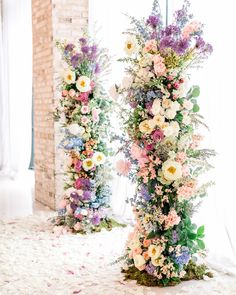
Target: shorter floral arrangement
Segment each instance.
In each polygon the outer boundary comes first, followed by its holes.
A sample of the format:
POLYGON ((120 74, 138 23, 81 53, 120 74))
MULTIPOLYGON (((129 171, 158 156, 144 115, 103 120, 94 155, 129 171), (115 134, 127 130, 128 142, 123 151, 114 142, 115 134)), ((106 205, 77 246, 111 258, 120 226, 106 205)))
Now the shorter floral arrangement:
POLYGON ((188 279, 202 279, 204 275, 211 276, 206 266, 197 264, 197 255, 204 255, 204 226, 197 227, 191 220, 192 214, 197 208, 200 199, 207 194, 207 189, 212 183, 200 183, 198 176, 212 168, 207 159, 216 154, 213 150, 200 148, 200 143, 203 138, 196 130, 199 125, 204 125, 199 110, 197 98, 201 94, 198 86, 188 87, 188 78, 187 70, 194 66, 198 66, 212 53, 212 46, 203 39, 203 26, 198 22, 192 20, 192 16, 188 12, 189 1, 185 1, 183 8, 175 12, 173 23, 163 27, 158 1, 155 0, 151 14, 147 19, 137 20, 131 16, 132 28, 126 32, 127 36, 124 49, 128 56, 120 60, 127 63, 127 73, 122 86, 116 86, 117 92, 122 96, 122 116, 124 120, 124 137, 120 139, 123 144, 123 151, 126 159, 117 161, 117 169, 119 174, 127 176, 138 185, 134 196, 131 200, 136 221, 134 229, 127 241, 123 271, 127 279, 135 279, 138 283, 149 286, 160 286, 173 285, 188 279))
POLYGON ((62 97, 55 113, 55 119, 60 121, 62 126, 63 138, 60 144, 60 148, 64 149, 68 160, 66 167, 65 191, 63 199, 60 203, 59 214, 53 221, 57 231, 64 230, 81 233, 85 233, 99 231, 103 228, 110 229, 114 226, 119 225, 114 220, 108 217, 109 199, 111 192, 108 182, 110 179, 111 165, 108 156, 112 154, 112 150, 108 148, 109 131, 110 123, 109 115, 112 106, 112 102, 102 87, 101 76, 102 72, 105 73, 108 68, 108 57, 105 49, 100 49, 87 38, 80 38, 78 44, 57 43, 57 47, 61 50, 63 59, 67 65, 61 87, 62 97))

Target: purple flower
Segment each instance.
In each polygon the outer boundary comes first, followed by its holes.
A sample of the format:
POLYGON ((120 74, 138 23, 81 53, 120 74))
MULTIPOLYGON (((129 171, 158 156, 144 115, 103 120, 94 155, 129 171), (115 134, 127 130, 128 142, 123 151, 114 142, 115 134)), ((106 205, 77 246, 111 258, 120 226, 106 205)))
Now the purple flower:
POLYGON ((100 67, 98 63, 96 63, 94 71, 96 75, 97 74, 100 72, 100 67))
POLYGON ((90 49, 90 47, 86 45, 85 45, 81 47, 81 50, 84 54, 88 54, 90 49))
POLYGON ((168 26, 163 30, 161 32, 161 36, 163 37, 172 36, 174 37, 180 33, 180 31, 179 27, 178 27, 174 25, 170 25, 168 26))
POLYGON ((174 41, 171 36, 166 36, 168 37, 163 37, 160 42, 160 47, 161 51, 163 51, 167 48, 173 48, 174 44, 174 41))
POLYGON ((90 200, 91 196, 91 191, 84 191, 83 194, 83 200, 90 200))
POLYGON ((151 27, 155 29, 157 26, 158 25, 160 24, 160 20, 157 16, 153 15, 150 15, 147 20, 146 23, 146 24, 151 26, 151 27))
POLYGON ((71 208, 74 212, 77 208, 78 207, 76 203, 72 202, 70 205, 71 208))
POLYGON ((79 42, 82 44, 86 44, 87 43, 87 39, 83 37, 79 39, 79 42))
POLYGON ((70 43, 65 46, 65 50, 66 52, 70 52, 74 49, 75 45, 70 43))
POLYGON ((147 188, 143 185, 142 186, 140 192, 142 196, 145 201, 150 201, 152 197, 151 196, 149 193, 147 188))
POLYGON ((74 68, 76 68, 78 65, 79 58, 79 54, 78 53, 74 55, 71 57, 71 63, 74 68))
POLYGON ((151 263, 150 263, 146 265, 145 269, 148 274, 153 275, 153 274, 156 269, 156 267, 151 263))
POLYGON ((173 49, 177 54, 181 55, 185 54, 185 53, 189 46, 189 40, 187 39, 182 39, 178 41, 177 41, 174 46, 173 49))
POLYGON ((77 192, 72 192, 70 195, 70 197, 74 199, 74 200, 78 200, 79 198, 79 196, 77 192))
POLYGON ((177 231, 174 230, 172 233, 172 242, 175 243, 178 241, 179 237, 177 231))
POLYGON ((196 43, 195 45, 197 49, 201 49, 205 46, 205 42, 202 37, 199 37, 195 38, 196 42, 196 43))
POLYGON ((92 224, 94 225, 98 225, 99 224, 101 219, 98 215, 94 215, 91 220, 92 224))
POLYGON ((97 53, 97 45, 92 45, 91 48, 91 52, 94 53, 92 54, 97 53))
POLYGON ((174 255, 174 259, 177 264, 181 267, 183 267, 183 265, 185 265, 189 262, 190 258, 190 255, 188 247, 184 247, 184 245, 181 250, 181 252, 179 256, 174 255))

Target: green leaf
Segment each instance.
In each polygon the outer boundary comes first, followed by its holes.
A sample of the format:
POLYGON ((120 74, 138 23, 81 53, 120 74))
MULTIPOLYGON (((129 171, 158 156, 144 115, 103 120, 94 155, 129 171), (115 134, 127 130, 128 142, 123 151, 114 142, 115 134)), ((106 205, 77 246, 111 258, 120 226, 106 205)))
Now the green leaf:
POLYGON ((194 113, 198 112, 200 109, 200 108, 198 104, 194 104, 193 109, 192 109, 194 113))
POLYGON ((183 117, 182 113, 179 112, 179 114, 178 112, 175 119, 177 120, 177 122, 181 123, 183 119, 183 117))
POLYGON ((199 227, 197 231, 197 235, 200 236, 204 234, 205 229, 204 225, 203 225, 199 227))
POLYGON ((194 97, 198 97, 200 94, 200 90, 199 86, 195 85, 192 87, 191 96, 194 97))
POLYGON ((204 250, 205 248, 205 244, 202 240, 198 239, 197 238, 197 243, 200 249, 204 250))
POLYGON ((197 237, 198 236, 194 233, 190 232, 189 234, 188 232, 188 238, 192 240, 195 240, 197 237))
POLYGON ((151 239, 155 237, 156 237, 156 233, 153 231, 149 233, 147 237, 147 239, 151 239))

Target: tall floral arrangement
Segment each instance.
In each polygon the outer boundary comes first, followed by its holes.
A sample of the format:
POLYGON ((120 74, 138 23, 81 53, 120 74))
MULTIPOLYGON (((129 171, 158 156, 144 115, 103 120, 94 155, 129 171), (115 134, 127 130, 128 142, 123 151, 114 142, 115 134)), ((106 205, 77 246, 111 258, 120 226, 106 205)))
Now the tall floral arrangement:
POLYGON ((172 24, 163 27, 158 1, 154 1, 153 8, 151 14, 147 19, 137 20, 131 16, 132 28, 126 32, 127 38, 124 49, 128 56, 120 60, 127 64, 127 75, 124 80, 123 86, 116 86, 117 92, 121 94, 124 104, 130 106, 121 112, 124 119, 126 137, 121 139, 124 143, 123 149, 126 159, 117 162, 117 168, 119 173, 130 177, 137 185, 136 195, 131 200, 136 220, 135 228, 128 238, 126 247, 124 271, 127 279, 136 279, 140 284, 149 285, 172 285, 186 279, 201 279, 206 274, 210 275, 205 265, 197 265, 195 254, 204 254, 204 226, 197 227, 192 221, 191 217, 200 198, 206 195, 206 190, 212 183, 199 184, 198 176, 212 167, 208 162, 208 158, 214 154, 213 150, 199 148, 202 137, 197 131, 197 127, 203 124, 197 100, 200 93, 199 86, 188 87, 188 79, 187 70, 192 67, 197 67, 212 53, 212 46, 203 39, 203 25, 193 20, 193 16, 188 13, 189 2, 186 0, 182 8, 174 13, 174 19, 172 24))
POLYGON ((63 198, 61 202, 58 216, 54 219, 54 223, 61 228, 65 228, 70 231, 84 233, 99 231, 103 228, 111 229, 113 225, 118 225, 115 221, 108 217, 109 198, 111 193, 108 183, 110 176, 110 167, 109 156, 112 152, 108 147, 110 121, 109 116, 112 106, 112 102, 103 89, 103 77, 102 73, 106 73, 108 66, 108 58, 106 50, 100 48, 86 37, 79 39, 78 44, 64 43, 57 42, 57 46, 61 51, 66 67, 63 79, 60 85, 61 91, 61 96, 60 103, 55 112, 55 117, 62 124, 63 139, 60 144, 60 148, 63 148, 67 157, 67 162, 65 176, 65 190, 63 198))

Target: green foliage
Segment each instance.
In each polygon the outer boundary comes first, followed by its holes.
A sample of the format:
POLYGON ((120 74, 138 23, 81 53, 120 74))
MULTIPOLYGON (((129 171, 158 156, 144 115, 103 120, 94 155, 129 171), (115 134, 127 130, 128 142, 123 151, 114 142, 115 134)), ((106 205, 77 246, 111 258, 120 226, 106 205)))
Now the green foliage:
POLYGON ((195 113, 199 111, 200 109, 199 105, 198 104, 194 104, 193 109, 194 114, 195 113))

